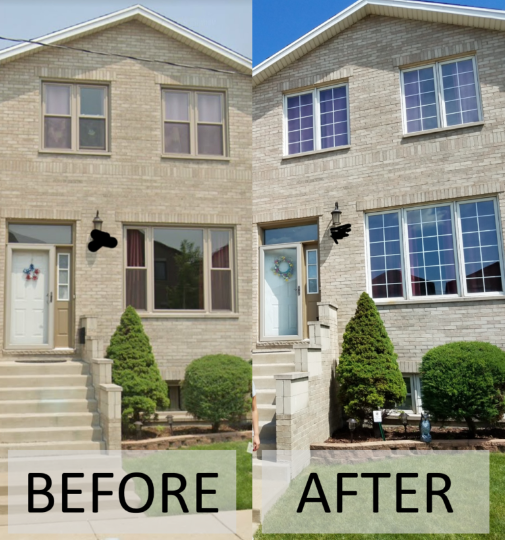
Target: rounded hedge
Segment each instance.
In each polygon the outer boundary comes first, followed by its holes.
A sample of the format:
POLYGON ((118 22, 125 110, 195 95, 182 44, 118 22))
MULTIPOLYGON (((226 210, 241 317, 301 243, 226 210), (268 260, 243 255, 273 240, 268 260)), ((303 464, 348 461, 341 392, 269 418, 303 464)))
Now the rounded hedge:
POLYGON ((186 410, 199 419, 211 422, 213 431, 217 431, 222 421, 238 421, 251 408, 251 400, 246 397, 251 393, 252 371, 251 365, 239 357, 222 354, 203 356, 191 362, 186 369, 183 385, 183 397, 186 410))
POLYGON ((476 431, 475 419, 492 424, 501 417, 504 411, 505 367, 505 353, 496 346, 485 342, 472 342, 456 342, 436 347, 427 352, 423 358, 421 365, 422 399, 423 407, 434 419, 443 421, 448 419, 466 421, 473 437, 476 431))

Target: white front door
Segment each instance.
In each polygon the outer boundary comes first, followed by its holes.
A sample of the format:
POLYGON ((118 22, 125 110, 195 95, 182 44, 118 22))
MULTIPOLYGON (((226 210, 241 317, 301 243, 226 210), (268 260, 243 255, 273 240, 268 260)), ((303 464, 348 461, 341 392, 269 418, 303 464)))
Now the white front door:
POLYGON ((298 339, 302 338, 301 282, 300 268, 301 254, 300 244, 264 246, 261 249, 261 304, 260 309, 261 329, 260 340, 279 340, 298 339))
POLYGON ((16 248, 9 246, 8 250, 10 271, 8 288, 9 298, 8 320, 9 334, 9 346, 20 348, 51 347, 53 343, 52 321, 53 317, 53 293, 54 247, 16 248))

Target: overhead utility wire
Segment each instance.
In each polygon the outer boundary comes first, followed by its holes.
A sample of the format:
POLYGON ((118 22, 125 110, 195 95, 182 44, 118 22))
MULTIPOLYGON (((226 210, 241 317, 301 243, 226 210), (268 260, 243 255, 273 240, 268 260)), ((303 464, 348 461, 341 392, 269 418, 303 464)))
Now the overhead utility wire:
POLYGON ((210 71, 219 73, 234 74, 240 74, 239 72, 199 66, 191 66, 163 60, 149 59, 115 53, 109 53, 100 51, 96 51, 68 46, 64 45, 50 44, 34 40, 20 39, 11 38, 0 36, 0 40, 34 44, 43 46, 69 50, 102 56, 115 57, 134 60, 151 63, 156 63, 188 69, 197 69, 210 71))

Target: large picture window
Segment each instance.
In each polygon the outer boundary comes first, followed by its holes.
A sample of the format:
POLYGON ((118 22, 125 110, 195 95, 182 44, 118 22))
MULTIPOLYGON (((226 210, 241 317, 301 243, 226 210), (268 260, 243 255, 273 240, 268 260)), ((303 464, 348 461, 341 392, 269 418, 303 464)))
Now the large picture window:
POLYGON ((456 202, 367 214, 366 219, 368 259, 369 289, 374 300, 397 298, 420 298, 432 296, 465 296, 502 294, 504 290, 504 275, 501 245, 499 238, 499 225, 496 199, 482 199, 480 200, 456 202))
POLYGON ((297 94, 285 95, 285 155, 292 155, 320 150, 335 148, 348 145, 350 140, 349 129, 348 84, 343 84, 332 87, 315 89, 297 94))
POLYGON ((404 131, 407 134, 435 129, 442 127, 448 127, 477 122, 482 120, 476 62, 474 57, 435 63, 420 67, 403 70, 401 74, 401 84, 403 109, 404 131))
POLYGON ((106 152, 108 148, 108 87, 103 85, 50 83, 43 83, 43 96, 42 111, 43 116, 42 129, 42 149, 69 152, 77 151, 87 153, 106 152))
POLYGON ((209 312, 234 310, 233 263, 233 231, 229 229, 168 227, 130 227, 126 227, 125 281, 125 303, 141 311, 192 311, 209 312))
POLYGON ((163 153, 167 155, 182 156, 202 156, 217 157, 226 156, 225 94, 221 92, 180 90, 164 89, 162 93, 163 123, 163 153))

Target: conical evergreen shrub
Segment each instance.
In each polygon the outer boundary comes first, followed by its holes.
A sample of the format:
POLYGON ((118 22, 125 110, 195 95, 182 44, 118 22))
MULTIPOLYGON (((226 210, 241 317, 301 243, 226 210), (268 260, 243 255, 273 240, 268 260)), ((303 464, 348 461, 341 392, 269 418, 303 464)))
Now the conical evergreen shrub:
POLYGON ((349 322, 343 337, 342 352, 337 370, 337 380, 340 386, 339 391, 340 400, 348 417, 353 417, 361 424, 367 419, 372 420, 372 411, 393 408, 404 401, 406 396, 406 387, 397 363, 397 355, 373 300, 364 292, 359 298, 355 314, 349 322))
POLYGON ((112 337, 107 352, 107 357, 114 361, 112 368, 112 381, 123 388, 122 397, 122 419, 124 426, 128 429, 132 429, 133 423, 139 420, 141 415, 145 417, 155 413, 156 407, 163 408, 168 408, 169 404, 167 385, 162 379, 152 351, 149 338, 144 331, 141 320, 134 307, 128 306, 122 316, 120 323, 112 337))

